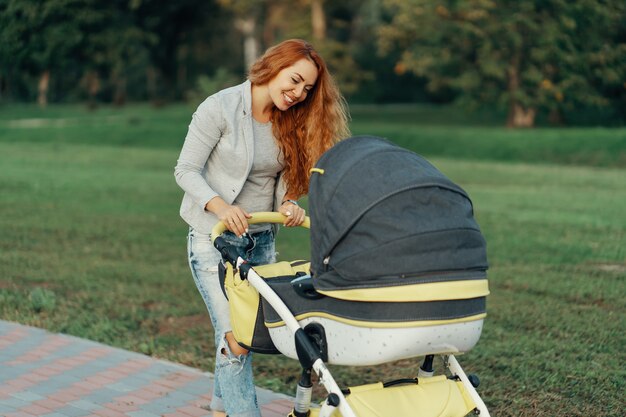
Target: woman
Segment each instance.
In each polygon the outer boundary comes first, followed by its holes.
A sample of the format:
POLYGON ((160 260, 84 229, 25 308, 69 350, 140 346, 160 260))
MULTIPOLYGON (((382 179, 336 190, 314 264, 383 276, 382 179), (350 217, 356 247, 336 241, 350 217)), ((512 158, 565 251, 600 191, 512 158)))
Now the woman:
POLYGON ((248 351, 239 346, 232 336, 228 305, 219 285, 217 271, 220 256, 211 243, 209 233, 220 219, 226 226, 225 239, 239 248, 241 254, 253 264, 275 263, 274 231, 270 225, 249 225, 250 212, 278 211, 287 216, 284 226, 298 226, 304 221, 305 211, 298 206, 297 199, 307 192, 309 171, 321 154, 339 140, 349 136, 345 103, 334 83, 323 60, 310 44, 301 40, 288 40, 269 49, 252 67, 247 81, 240 85, 223 90, 207 98, 194 113, 175 171, 176 181, 185 192, 180 211, 181 217, 189 224, 188 253, 192 275, 209 311, 215 334, 216 356, 214 389, 211 407, 215 416, 241 417, 260 416, 252 380, 251 357, 248 351))

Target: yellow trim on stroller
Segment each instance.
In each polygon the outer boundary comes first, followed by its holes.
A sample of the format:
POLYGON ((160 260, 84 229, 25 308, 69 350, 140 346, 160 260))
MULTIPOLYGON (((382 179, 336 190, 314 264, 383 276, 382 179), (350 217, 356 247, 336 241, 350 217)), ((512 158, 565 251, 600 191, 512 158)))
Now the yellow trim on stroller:
POLYGON ((425 283, 397 286, 326 291, 322 290, 318 290, 319 293, 338 299, 357 301, 372 302, 405 302, 428 301, 467 299, 487 296, 489 293, 488 280, 484 279, 477 280, 463 280, 425 283))
MULTIPOLYGON (((487 313, 483 313, 466 317, 443 320, 425 320, 401 322, 383 322, 361 321, 339 317, 325 312, 319 312, 311 311, 294 317, 299 321, 311 317, 321 317, 330 319, 339 322, 354 326, 372 328, 406 328, 430 326, 449 324, 468 322, 484 319, 487 313)), ((285 325, 284 321, 269 323, 264 321, 266 328, 277 328, 285 325)))

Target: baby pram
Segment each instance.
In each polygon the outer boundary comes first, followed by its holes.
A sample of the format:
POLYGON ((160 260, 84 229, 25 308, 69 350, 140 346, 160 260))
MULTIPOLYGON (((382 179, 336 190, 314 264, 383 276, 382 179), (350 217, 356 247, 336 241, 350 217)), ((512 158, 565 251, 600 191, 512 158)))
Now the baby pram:
MULTIPOLYGON (((365 136, 344 140, 323 155, 312 170, 309 192, 309 214, 304 227, 311 225, 311 261, 282 262, 252 268, 222 239, 216 238, 214 242, 226 262, 221 265, 220 276, 229 301, 234 337, 241 345, 253 351, 265 353, 280 353, 300 361, 303 369, 292 416, 352 417, 445 416, 461 417, 473 412, 484 417, 490 414, 476 391, 477 379, 466 376, 453 354, 468 352, 479 340, 485 313, 485 299, 488 294, 486 244, 474 219, 472 205, 466 193, 423 158, 380 138, 365 136), (406 379, 340 389, 325 364, 374 365, 423 355, 424 360, 416 375, 406 379), (312 369, 329 394, 320 408, 310 406, 312 369), (442 357, 447 370, 443 375, 433 376, 434 355, 442 357)), ((284 217, 277 213, 256 213, 249 222, 283 223, 284 217)), ((220 222, 211 235, 218 237, 226 229, 220 222)))

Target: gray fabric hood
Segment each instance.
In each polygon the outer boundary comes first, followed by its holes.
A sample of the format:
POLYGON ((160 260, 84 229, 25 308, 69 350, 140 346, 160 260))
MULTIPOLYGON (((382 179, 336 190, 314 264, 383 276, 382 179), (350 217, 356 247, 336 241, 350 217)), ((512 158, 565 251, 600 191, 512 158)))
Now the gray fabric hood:
POLYGON ((487 266, 486 243, 474 218, 472 203, 464 190, 450 180, 424 158, 378 137, 358 136, 342 141, 325 153, 319 160, 311 177, 309 192, 309 213, 311 220, 311 268, 317 290, 328 290, 381 287, 440 281, 485 278, 487 266))

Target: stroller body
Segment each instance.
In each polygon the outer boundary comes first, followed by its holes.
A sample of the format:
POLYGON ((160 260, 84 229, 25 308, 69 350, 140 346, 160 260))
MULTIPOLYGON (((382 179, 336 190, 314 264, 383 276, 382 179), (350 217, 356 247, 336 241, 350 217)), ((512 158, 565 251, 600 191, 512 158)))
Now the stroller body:
MULTIPOLYGON (((486 309, 485 299, 488 294, 486 245, 473 216, 473 207, 466 193, 422 157, 377 137, 354 137, 341 142, 322 156, 312 172, 309 194, 309 207, 311 230, 311 262, 286 262, 251 268, 216 241, 216 246, 233 266, 222 266, 222 277, 231 308, 234 335, 240 344, 254 351, 266 353, 280 353, 300 361, 305 371, 298 392, 307 384, 306 371, 315 370, 330 394, 318 415, 330 416, 337 407, 342 416, 378 416, 419 415, 462 416, 473 410, 488 416, 487 409, 453 355, 469 351, 479 341, 486 309), (426 356, 418 378, 386 387, 375 384, 350 389, 350 395, 344 396, 324 364, 363 366, 420 356, 426 356), (442 355, 450 373, 449 377, 430 377, 433 355, 442 355)), ((293 415, 298 417, 310 412, 297 395, 293 415)), ((282 215, 276 213, 255 217, 254 221, 282 222, 282 215)), ((217 224, 213 237, 222 233, 223 225, 217 224)))

